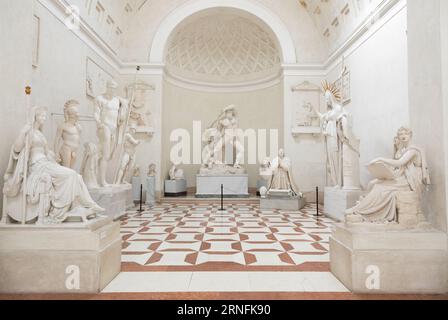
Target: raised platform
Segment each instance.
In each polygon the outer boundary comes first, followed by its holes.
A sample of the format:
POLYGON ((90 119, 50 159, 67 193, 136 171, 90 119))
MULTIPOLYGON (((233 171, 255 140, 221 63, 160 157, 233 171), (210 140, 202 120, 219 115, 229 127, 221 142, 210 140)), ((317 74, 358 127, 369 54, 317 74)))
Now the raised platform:
POLYGON ((331 271, 344 285, 355 293, 382 294, 441 294, 448 293, 448 243, 446 234, 436 230, 392 230, 386 226, 371 226, 361 225, 354 227, 348 227, 343 224, 336 224, 330 239, 330 249, 331 271))
POLYGON ((166 180, 165 183, 165 197, 178 197, 187 196, 187 181, 183 179, 181 180, 166 180))
POLYGON ((197 187, 196 198, 215 198, 221 196, 221 186, 224 185, 224 198, 250 198, 249 189, 249 176, 246 174, 242 175, 197 175, 197 187))
POLYGON ((359 200, 364 191, 360 190, 347 190, 338 188, 330 187, 326 187, 324 194, 324 204, 325 208, 324 211, 327 216, 338 221, 343 222, 344 220, 346 210, 354 207, 359 200))
POLYGON ((88 225, 66 223, 62 225, 43 226, 25 225, 0 225, 0 293, 20 294, 27 293, 98 293, 102 290, 119 274, 121 267, 121 247, 120 226, 118 222, 112 222, 112 218, 100 218, 94 220, 88 225))
POLYGON ((114 186, 116 185, 108 187, 102 188, 89 190, 91 196, 96 203, 102 208, 106 209, 105 214, 106 215, 116 220, 120 218, 126 214, 126 211, 134 206, 134 203, 132 187, 131 185, 122 185, 114 186))
POLYGON ((260 198, 260 208, 267 210, 281 210, 298 211, 302 209, 306 206, 306 199, 302 198, 303 197, 291 198, 266 197, 268 198, 260 198))

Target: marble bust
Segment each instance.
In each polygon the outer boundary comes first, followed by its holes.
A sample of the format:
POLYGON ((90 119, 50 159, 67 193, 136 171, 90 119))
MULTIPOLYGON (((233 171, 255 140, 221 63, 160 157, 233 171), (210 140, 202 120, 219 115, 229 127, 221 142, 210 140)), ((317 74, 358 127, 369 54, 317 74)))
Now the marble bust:
POLYGON ((323 90, 328 110, 326 113, 321 113, 315 109, 315 113, 320 117, 322 124, 322 129, 325 139, 327 172, 327 182, 329 186, 351 190, 360 190, 359 165, 359 141, 355 136, 353 132, 353 123, 352 116, 344 107, 341 103, 341 95, 340 91, 335 84, 329 84, 326 80, 323 84, 323 90))
POLYGON ((267 159, 264 159, 260 166, 259 172, 259 176, 262 181, 266 181, 269 184, 272 178, 273 172, 271 162, 269 158, 265 158, 267 159))
POLYGON ((295 183, 292 174, 291 160, 285 155, 284 149, 280 149, 278 157, 273 160, 271 165, 272 175, 271 181, 269 185, 268 191, 268 195, 275 195, 280 194, 287 195, 291 197, 296 197, 302 195, 299 190, 295 183))
POLYGON ((106 180, 106 175, 108 164, 116 150, 118 145, 122 143, 120 140, 124 135, 129 106, 129 101, 117 96, 117 92, 118 84, 114 81, 107 81, 107 90, 103 95, 96 98, 94 117, 97 125, 97 133, 99 141, 99 153, 100 157, 99 162, 99 183, 101 187, 106 187, 109 185, 106 180))
POLYGON ((147 176, 150 177, 155 177, 156 175, 156 165, 154 164, 150 164, 148 168, 148 171, 147 176))
POLYGON ((57 155, 60 164, 66 167, 73 169, 75 168, 81 138, 82 128, 79 122, 79 102, 75 100, 68 100, 64 106, 64 116, 65 120, 64 123, 59 126, 56 135, 54 149, 57 155))
POLYGON ((179 165, 173 164, 169 172, 169 176, 170 180, 185 180, 185 177, 184 172, 182 169, 178 168, 178 166, 179 165))
POLYGON ((62 223, 72 217, 80 217, 83 222, 87 222, 89 217, 95 216, 104 210, 93 201, 81 176, 71 169, 59 165, 55 160, 55 155, 50 149, 42 130, 47 117, 47 108, 35 107, 32 111, 29 123, 23 128, 11 149, 9 164, 4 178, 5 182, 3 191, 5 200, 2 220, 3 224, 9 219, 19 223, 55 224, 62 223))
POLYGON ((372 174, 377 178, 369 184, 368 194, 360 200, 356 206, 346 211, 346 223, 359 223, 363 222, 381 224, 396 223, 411 227, 415 226, 424 221, 420 206, 422 197, 425 190, 430 184, 430 178, 426 156, 424 151, 411 143, 413 134, 411 130, 403 127, 399 129, 394 142, 394 156, 392 159, 380 158, 373 160, 368 167, 372 174))

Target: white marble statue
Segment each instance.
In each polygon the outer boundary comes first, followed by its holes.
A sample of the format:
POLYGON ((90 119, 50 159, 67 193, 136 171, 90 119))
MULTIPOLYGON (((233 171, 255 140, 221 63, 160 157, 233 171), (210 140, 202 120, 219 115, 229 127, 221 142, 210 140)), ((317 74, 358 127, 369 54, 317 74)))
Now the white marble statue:
POLYGON ((173 164, 169 172, 169 176, 170 180, 185 180, 185 177, 184 172, 182 169, 178 168, 178 166, 179 165, 173 164))
POLYGON ((99 153, 100 157, 99 164, 99 183, 101 187, 107 187, 108 185, 106 177, 108 162, 112 159, 113 155, 116 150, 118 145, 124 142, 120 140, 124 137, 124 130, 126 130, 126 121, 128 116, 129 102, 122 98, 117 96, 117 90, 118 86, 116 82, 108 80, 106 92, 101 96, 97 97, 94 117, 97 124, 97 131, 99 142, 99 153))
POLYGON ((240 166, 244 158, 244 146, 241 142, 240 133, 238 126, 238 120, 235 106, 232 105, 225 108, 221 114, 205 132, 202 139, 205 143, 202 154, 202 166, 200 172, 203 175, 209 175, 222 174, 226 175, 237 174, 245 174, 246 170, 240 166), (225 162, 232 162, 231 166, 225 162))
POLYGON ((115 182, 116 185, 125 184, 126 177, 133 169, 135 164, 136 150, 137 147, 141 142, 135 138, 136 131, 136 127, 134 124, 130 126, 129 131, 125 135, 124 140, 123 151, 123 155, 121 161, 120 166, 115 182))
POLYGON ((97 189, 99 188, 98 179, 98 159, 99 159, 97 146, 93 143, 84 143, 84 155, 81 167, 81 174, 83 177, 85 183, 89 190, 97 189))
POLYGON ((339 89, 333 84, 329 84, 328 82, 324 82, 323 86, 328 112, 323 114, 315 109, 316 114, 321 118, 323 132, 325 140, 327 163, 327 182, 330 186, 342 188, 349 190, 360 190, 359 167, 359 141, 355 136, 352 129, 352 116, 343 106, 340 102, 341 96, 339 89))
POLYGON ((150 177, 155 177, 156 175, 156 165, 154 164, 150 164, 148 168, 148 171, 147 176, 150 177))
POLYGON ((57 155, 58 161, 63 166, 73 169, 75 168, 81 138, 82 128, 79 122, 79 102, 75 100, 68 100, 64 106, 64 116, 65 120, 64 123, 59 126, 56 135, 54 149, 57 155))
POLYGON ((403 218, 408 215, 414 215, 414 224, 417 223, 417 216, 421 214, 420 209, 420 204, 423 193, 426 187, 430 186, 430 179, 426 156, 424 151, 411 143, 413 134, 411 130, 406 128, 400 128, 395 139, 395 153, 393 159, 379 158, 372 161, 369 166, 370 172, 378 178, 371 182, 368 189, 368 194, 363 198, 359 202, 354 208, 347 210, 346 221, 353 222, 388 223, 392 222, 401 223, 403 218))
POLYGON ((140 178, 141 176, 141 172, 140 167, 136 167, 134 168, 133 177, 136 178, 140 178))
POLYGON ((278 157, 273 160, 271 165, 272 175, 271 181, 268 190, 268 194, 281 193, 288 193, 291 197, 301 196, 301 194, 293 179, 291 163, 290 159, 286 156, 284 150, 280 148, 278 157))
POLYGON ((273 175, 273 171, 270 159, 266 158, 267 159, 264 159, 260 166, 259 172, 260 180, 262 181, 266 181, 268 186, 271 180, 273 175))
POLYGON ((59 165, 55 160, 55 155, 49 148, 47 140, 42 132, 42 128, 47 118, 47 108, 34 107, 29 122, 21 131, 19 136, 11 148, 10 158, 4 179, 4 208, 1 222, 6 223, 8 219, 21 223, 54 224, 64 222, 71 217, 80 217, 85 223, 89 217, 95 216, 104 210, 93 201, 81 176, 71 169, 59 165))

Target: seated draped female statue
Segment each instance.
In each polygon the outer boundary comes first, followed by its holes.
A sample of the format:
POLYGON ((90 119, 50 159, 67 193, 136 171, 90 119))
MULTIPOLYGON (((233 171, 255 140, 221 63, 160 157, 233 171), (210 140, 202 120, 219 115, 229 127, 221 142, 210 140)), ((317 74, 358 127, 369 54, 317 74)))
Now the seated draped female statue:
POLYGON ((355 207, 347 211, 346 220, 349 223, 365 222, 376 223, 397 223, 409 226, 414 226, 423 221, 420 206, 422 197, 425 187, 430 186, 430 180, 426 157, 423 150, 411 144, 413 134, 411 130, 406 128, 400 128, 395 139, 395 154, 393 159, 378 158, 372 161, 369 166, 370 172, 378 178, 369 184, 369 193, 363 198, 359 202, 355 207))
POLYGON ((39 107, 34 107, 29 122, 22 130, 18 138, 12 146, 9 163, 5 176, 4 192, 4 206, 2 218, 2 223, 8 222, 8 217, 12 222, 46 224, 55 224, 64 222, 70 218, 80 218, 83 222, 103 211, 92 199, 81 176, 73 170, 59 165, 55 160, 55 154, 50 150, 42 129, 47 117, 47 109, 39 107))

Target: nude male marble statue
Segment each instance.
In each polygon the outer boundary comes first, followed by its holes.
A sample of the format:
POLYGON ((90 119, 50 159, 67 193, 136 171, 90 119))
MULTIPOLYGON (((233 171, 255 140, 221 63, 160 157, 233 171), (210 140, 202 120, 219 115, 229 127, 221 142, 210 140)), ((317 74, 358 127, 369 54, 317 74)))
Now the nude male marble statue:
POLYGON ((120 167, 115 183, 115 184, 119 185, 125 183, 126 176, 131 172, 134 167, 136 158, 136 148, 141 142, 135 138, 136 130, 136 125, 131 125, 128 132, 125 135, 124 139, 123 152, 123 156, 121 160, 120 167))
POLYGON ((82 128, 79 122, 79 102, 75 100, 68 100, 64 106, 64 112, 65 122, 59 126, 56 135, 54 149, 58 157, 58 162, 65 167, 73 169, 75 168, 81 138, 82 128))
POLYGON ((105 187, 109 186, 106 180, 106 176, 108 163, 112 158, 116 150, 118 145, 122 143, 120 140, 123 136, 126 124, 126 120, 128 115, 129 101, 117 96, 116 92, 118 87, 117 83, 113 81, 109 81, 107 84, 107 91, 101 96, 97 97, 94 117, 97 124, 97 131, 99 142, 99 183, 101 187, 105 187))

